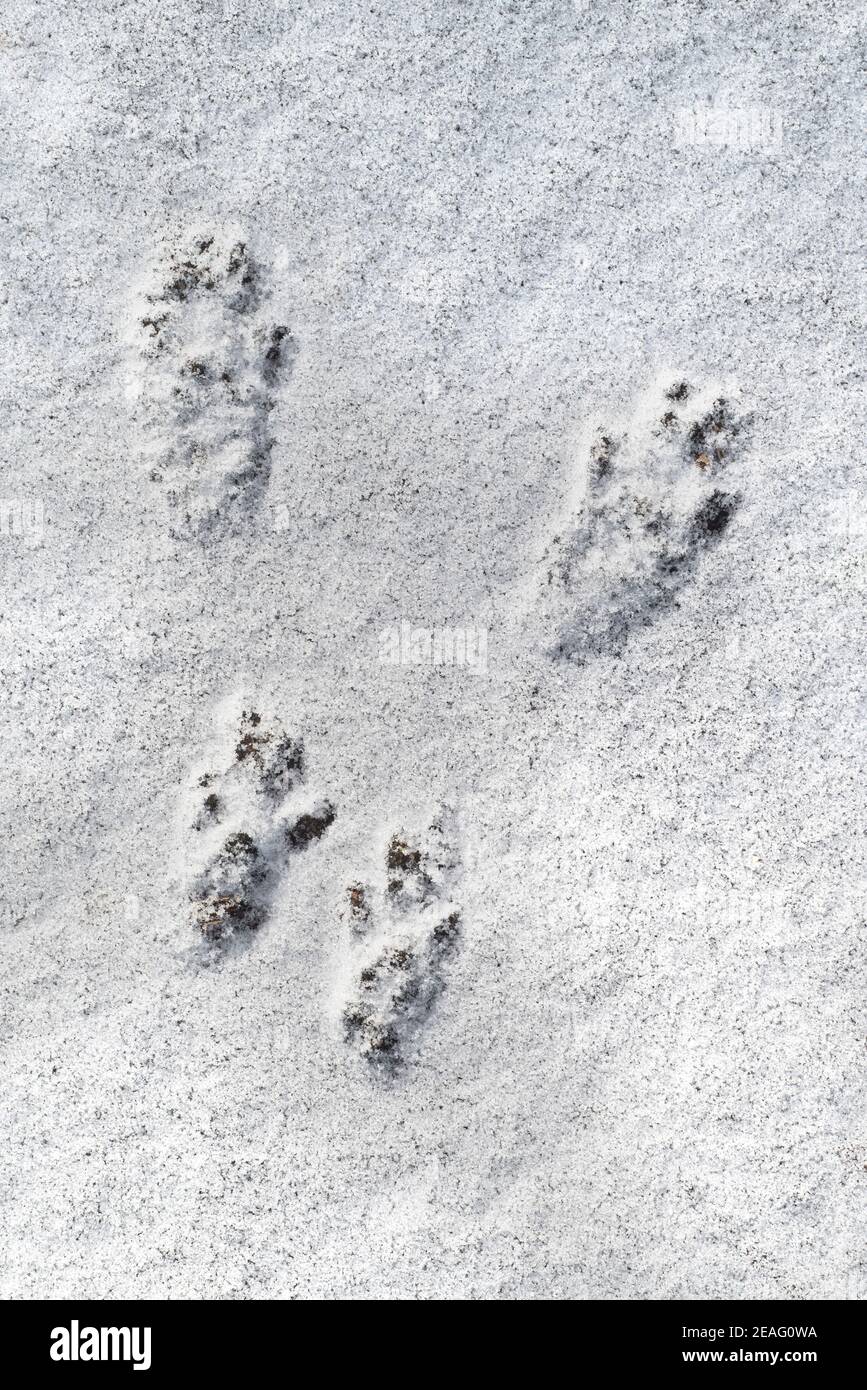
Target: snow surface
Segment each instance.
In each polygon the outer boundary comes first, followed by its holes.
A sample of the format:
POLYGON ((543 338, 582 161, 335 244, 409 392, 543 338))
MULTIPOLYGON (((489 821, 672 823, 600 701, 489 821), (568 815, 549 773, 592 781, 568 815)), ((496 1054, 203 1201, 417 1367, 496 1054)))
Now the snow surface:
MULTIPOLYGON (((863 5, 554 0, 256 0, 7 0, 0 18, 3 482, 0 732, 4 757, 0 1291, 4 1297, 345 1298, 865 1297, 864 617, 865 599, 863 5), (629 430, 658 382, 728 383, 749 423, 725 464, 738 508, 665 605, 631 608, 627 640, 557 654, 570 596, 547 581, 555 537, 581 537, 587 439, 595 429, 629 430), (200 939, 183 886, 191 777, 229 736, 225 710, 260 710, 305 747, 304 805, 333 804, 335 823, 283 866, 263 925, 223 947, 200 939), (341 1024, 355 977, 349 890, 382 880, 384 847, 444 807, 458 825, 460 938, 423 998, 401 1067, 372 1066, 341 1024), (209 289, 158 368, 141 347, 142 299, 196 236, 250 249, 262 296, 241 318, 209 289), (487 631, 486 663, 381 662, 382 632, 400 626, 487 631), (684 144, 683 111, 780 112, 781 141, 684 144), (191 343, 239 375, 241 396, 170 398, 191 343), (293 350, 280 375, 263 366, 271 325, 286 326, 293 350), (193 492, 159 474, 175 440, 193 492), (17 528, 6 517, 16 501, 45 510, 17 528), (248 488, 246 448, 268 459, 248 488), (188 494, 197 498, 192 528, 177 524, 188 494)), ((605 602, 657 563, 630 543, 568 562, 585 625, 596 582, 605 602)), ((650 457, 651 495, 686 509, 705 483, 663 481, 650 457)), ((628 485, 641 481, 644 454, 631 453, 628 485)))

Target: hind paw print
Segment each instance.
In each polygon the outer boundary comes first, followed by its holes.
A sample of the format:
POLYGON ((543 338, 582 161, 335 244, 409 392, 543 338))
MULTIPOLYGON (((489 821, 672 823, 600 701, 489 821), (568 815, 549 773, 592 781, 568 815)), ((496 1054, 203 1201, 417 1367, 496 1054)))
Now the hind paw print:
POLYGON ((216 772, 206 772, 197 779, 194 793, 195 807, 190 826, 189 857, 192 867, 188 889, 194 924, 208 943, 221 943, 238 934, 254 932, 269 915, 272 899, 292 856, 322 837, 336 818, 334 807, 326 800, 303 807, 299 800, 306 775, 303 744, 274 725, 266 727, 258 713, 244 711, 216 772))
POLYGON ((342 1013, 343 1036, 366 1062, 393 1073, 406 1062, 417 1038, 446 984, 447 966, 460 944, 461 917, 452 897, 459 873, 453 817, 443 810, 420 835, 398 830, 386 843, 378 885, 357 881, 348 888, 348 921, 352 975, 342 1013))
POLYGON ((746 423, 729 399, 711 390, 696 391, 687 381, 675 381, 643 403, 624 432, 599 430, 586 453, 583 502, 550 553, 547 583, 564 615, 555 654, 583 663, 604 653, 621 654, 633 630, 652 623, 691 577, 703 553, 719 541, 737 509, 739 497, 725 486, 725 470, 742 442, 746 423))
POLYGON ((274 442, 270 422, 277 386, 290 369, 297 348, 287 326, 271 323, 262 311, 266 295, 261 271, 244 243, 207 235, 169 257, 160 270, 157 285, 145 294, 138 317, 137 354, 154 454, 151 478, 165 490, 176 534, 207 539, 211 534, 238 531, 261 501, 269 480, 274 442))

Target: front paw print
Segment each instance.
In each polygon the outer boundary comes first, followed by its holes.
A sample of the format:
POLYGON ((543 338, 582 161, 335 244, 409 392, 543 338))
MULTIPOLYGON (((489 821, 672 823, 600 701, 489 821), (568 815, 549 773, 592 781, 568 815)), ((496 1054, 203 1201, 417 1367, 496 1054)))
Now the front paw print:
POLYGON ((402 830, 393 833, 386 844, 379 889, 375 890, 366 882, 353 882, 348 891, 349 948, 353 961, 352 980, 342 1014, 344 1035, 364 1060, 391 1075, 407 1061, 415 1041, 446 985, 448 963, 460 946, 461 914, 452 897, 459 871, 454 820, 445 808, 419 834, 402 830))
POLYGON ((267 725, 256 711, 245 711, 223 739, 225 751, 219 770, 206 772, 197 780, 196 805, 188 840, 189 859, 193 866, 188 891, 194 925, 209 944, 220 944, 235 936, 254 932, 268 918, 275 893, 292 857, 322 837, 335 819, 336 811, 327 799, 299 805, 306 778, 305 752, 302 740, 289 736, 275 724, 267 725))

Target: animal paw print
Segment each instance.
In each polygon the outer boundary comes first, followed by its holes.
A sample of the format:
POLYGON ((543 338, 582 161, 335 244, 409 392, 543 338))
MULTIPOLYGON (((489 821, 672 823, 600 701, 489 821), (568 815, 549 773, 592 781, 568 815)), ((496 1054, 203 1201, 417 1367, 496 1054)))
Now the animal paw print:
POLYGON ((392 835, 384 850, 384 871, 377 886, 357 881, 348 889, 348 913, 352 977, 342 1015, 345 1038, 367 1062, 393 1074, 407 1061, 417 1036, 446 985, 447 965, 460 944, 461 914, 452 897, 459 872, 453 816, 443 809, 422 834, 414 835, 402 830, 392 835))
POLYGON ((175 534, 207 539, 210 535, 240 531, 268 488, 274 442, 270 420, 278 384, 290 371, 297 347, 286 325, 272 324, 262 310, 266 297, 261 270, 242 240, 230 241, 211 235, 198 239, 163 263, 156 287, 145 294, 138 317, 137 350, 144 363, 142 387, 153 442, 151 478, 162 486, 169 500, 175 534))
POLYGON ((653 622, 691 577, 703 553, 720 540, 735 513, 740 498, 724 484, 725 469, 741 443, 746 423, 728 398, 710 389, 699 391, 683 380, 654 392, 636 412, 626 432, 598 431, 587 452, 582 503, 561 537, 556 538, 547 573, 548 590, 558 595, 557 606, 566 612, 555 654, 582 663, 604 653, 621 654, 632 632, 653 622))
POLYGON ((189 849, 193 869, 188 890, 194 924, 208 943, 216 944, 259 927, 269 914, 271 901, 291 857, 322 837, 336 817, 335 808, 326 800, 301 808, 298 802, 305 779, 304 745, 274 725, 266 727, 258 713, 244 711, 218 772, 206 772, 197 779, 189 849))

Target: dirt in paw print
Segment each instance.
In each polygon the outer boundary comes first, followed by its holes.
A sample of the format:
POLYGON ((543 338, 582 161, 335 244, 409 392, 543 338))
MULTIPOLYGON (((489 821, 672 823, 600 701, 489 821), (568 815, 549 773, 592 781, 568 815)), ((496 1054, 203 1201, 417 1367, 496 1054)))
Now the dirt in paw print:
POLYGON ((621 654, 633 631, 654 621, 691 577, 704 551, 719 542, 736 512, 739 497, 725 482, 727 467, 745 440, 747 422, 729 395, 711 388, 697 390, 686 380, 672 379, 642 400, 624 429, 598 429, 585 453, 580 501, 547 556, 546 583, 559 632, 553 649, 556 655, 582 664, 604 653, 621 654))
POLYGON ((270 421, 279 387, 290 375, 297 347, 287 325, 273 322, 268 309, 267 277, 242 239, 205 235, 164 256, 152 284, 140 298, 135 327, 135 358, 149 444, 149 479, 163 490, 169 505, 172 533, 202 540, 243 530, 261 501, 269 481, 274 440, 270 421))
POLYGON ((199 775, 193 791, 194 812, 187 832, 188 895, 194 924, 207 942, 216 944, 259 927, 269 915, 274 894, 294 855, 311 846, 325 834, 337 815, 332 804, 325 799, 311 800, 307 792, 304 745, 272 722, 267 725, 257 711, 245 710, 223 738, 224 755, 217 754, 217 769, 199 775))

